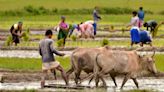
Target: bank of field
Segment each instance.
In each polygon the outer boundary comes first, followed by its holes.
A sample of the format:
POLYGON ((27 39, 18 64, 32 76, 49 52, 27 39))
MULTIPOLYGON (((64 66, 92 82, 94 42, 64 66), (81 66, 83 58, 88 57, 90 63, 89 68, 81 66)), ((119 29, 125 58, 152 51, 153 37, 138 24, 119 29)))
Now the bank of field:
MULTIPOLYGON (((35 58, 14 58, 4 57, 2 58, 1 56, 0 61, 0 68, 3 69, 19 70, 28 71, 40 71, 41 69, 41 59, 35 58)), ((160 71, 164 71, 164 66, 163 68, 164 63, 164 59, 163 54, 156 54, 155 57, 156 63, 155 61, 157 69, 160 71)), ((57 57, 57 59, 61 64, 64 68, 64 69, 68 70, 70 67, 70 58, 68 57, 57 57)))
POLYGON ((163 10, 164 1, 162 0, 78 0, 80 1, 74 0, 0 0, 0 11, 13 10, 18 10, 24 8, 26 6, 31 5, 35 7, 37 7, 41 6, 45 7, 49 9, 55 8, 62 9, 76 9, 87 8, 91 8, 91 9, 96 6, 103 7, 126 7, 134 9, 138 9, 138 7, 142 6, 146 9, 144 10, 150 10, 154 12, 158 12, 163 10))

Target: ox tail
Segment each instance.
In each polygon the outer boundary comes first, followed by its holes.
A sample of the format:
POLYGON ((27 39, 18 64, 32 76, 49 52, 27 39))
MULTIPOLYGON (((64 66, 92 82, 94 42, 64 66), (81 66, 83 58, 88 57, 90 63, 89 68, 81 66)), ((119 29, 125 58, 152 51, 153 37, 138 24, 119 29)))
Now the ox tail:
POLYGON ((73 58, 73 54, 76 52, 73 52, 70 58, 71 59, 70 62, 71 60, 70 64, 71 62, 71 67, 66 73, 67 77, 69 77, 69 75, 73 73, 75 68, 74 59, 73 58))
POLYGON ((99 52, 96 57, 96 59, 94 63, 94 67, 93 74, 95 75, 93 75, 96 79, 98 76, 98 72, 99 74, 100 67, 98 63, 98 58, 100 54, 99 52))
POLYGON ((89 74, 88 76, 82 79, 81 78, 81 83, 84 82, 84 81, 94 77, 94 74, 89 74))

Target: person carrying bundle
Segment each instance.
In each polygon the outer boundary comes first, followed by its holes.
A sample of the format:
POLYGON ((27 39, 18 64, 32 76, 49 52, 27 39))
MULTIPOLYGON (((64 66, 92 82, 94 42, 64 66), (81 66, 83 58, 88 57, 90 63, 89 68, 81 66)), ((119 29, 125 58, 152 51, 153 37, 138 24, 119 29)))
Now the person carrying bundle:
POLYGON ((59 31, 58 36, 58 40, 61 40, 62 38, 63 42, 63 46, 65 46, 66 40, 69 30, 69 26, 66 22, 65 24, 65 18, 66 20, 65 16, 61 16, 61 21, 59 25, 59 31))
POLYGON ((19 42, 20 44, 20 39, 18 39, 22 37, 22 30, 23 22, 19 22, 17 23, 12 25, 10 29, 10 32, 12 36, 12 43, 16 43, 15 44, 16 47, 19 42))

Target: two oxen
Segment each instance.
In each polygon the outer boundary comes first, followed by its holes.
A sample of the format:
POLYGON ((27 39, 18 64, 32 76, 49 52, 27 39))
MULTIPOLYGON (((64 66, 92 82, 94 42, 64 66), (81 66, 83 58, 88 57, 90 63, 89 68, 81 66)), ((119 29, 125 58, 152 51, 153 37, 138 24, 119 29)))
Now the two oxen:
POLYGON ((126 83, 128 79, 132 79, 134 82, 137 88, 139 87, 136 79, 139 73, 143 71, 148 71, 154 74, 158 73, 157 72, 155 65, 155 61, 153 57, 154 57, 155 51, 152 56, 148 55, 138 55, 136 51, 128 51, 112 50, 110 47, 106 46, 105 47, 95 48, 79 48, 75 50, 74 51, 71 56, 71 69, 69 69, 67 73, 68 77, 69 77, 70 74, 74 72, 75 76, 75 82, 77 85, 80 79, 81 81, 80 77, 81 71, 83 71, 91 75, 88 77, 92 79, 89 82, 94 78, 95 78, 95 83, 97 87, 100 79, 102 80, 104 86, 106 86, 106 83, 103 76, 109 74, 115 85, 116 87, 117 85, 115 78, 115 77, 119 75, 123 75, 124 77, 121 88, 123 88, 124 84, 126 83))

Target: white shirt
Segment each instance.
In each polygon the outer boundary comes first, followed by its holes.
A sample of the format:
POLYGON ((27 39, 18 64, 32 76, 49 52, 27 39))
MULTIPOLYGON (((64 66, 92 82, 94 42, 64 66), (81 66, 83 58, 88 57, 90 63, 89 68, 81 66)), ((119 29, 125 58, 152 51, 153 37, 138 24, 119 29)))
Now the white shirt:
POLYGON ((132 17, 131 20, 130 25, 133 27, 139 27, 139 19, 136 15, 135 17, 132 17))

